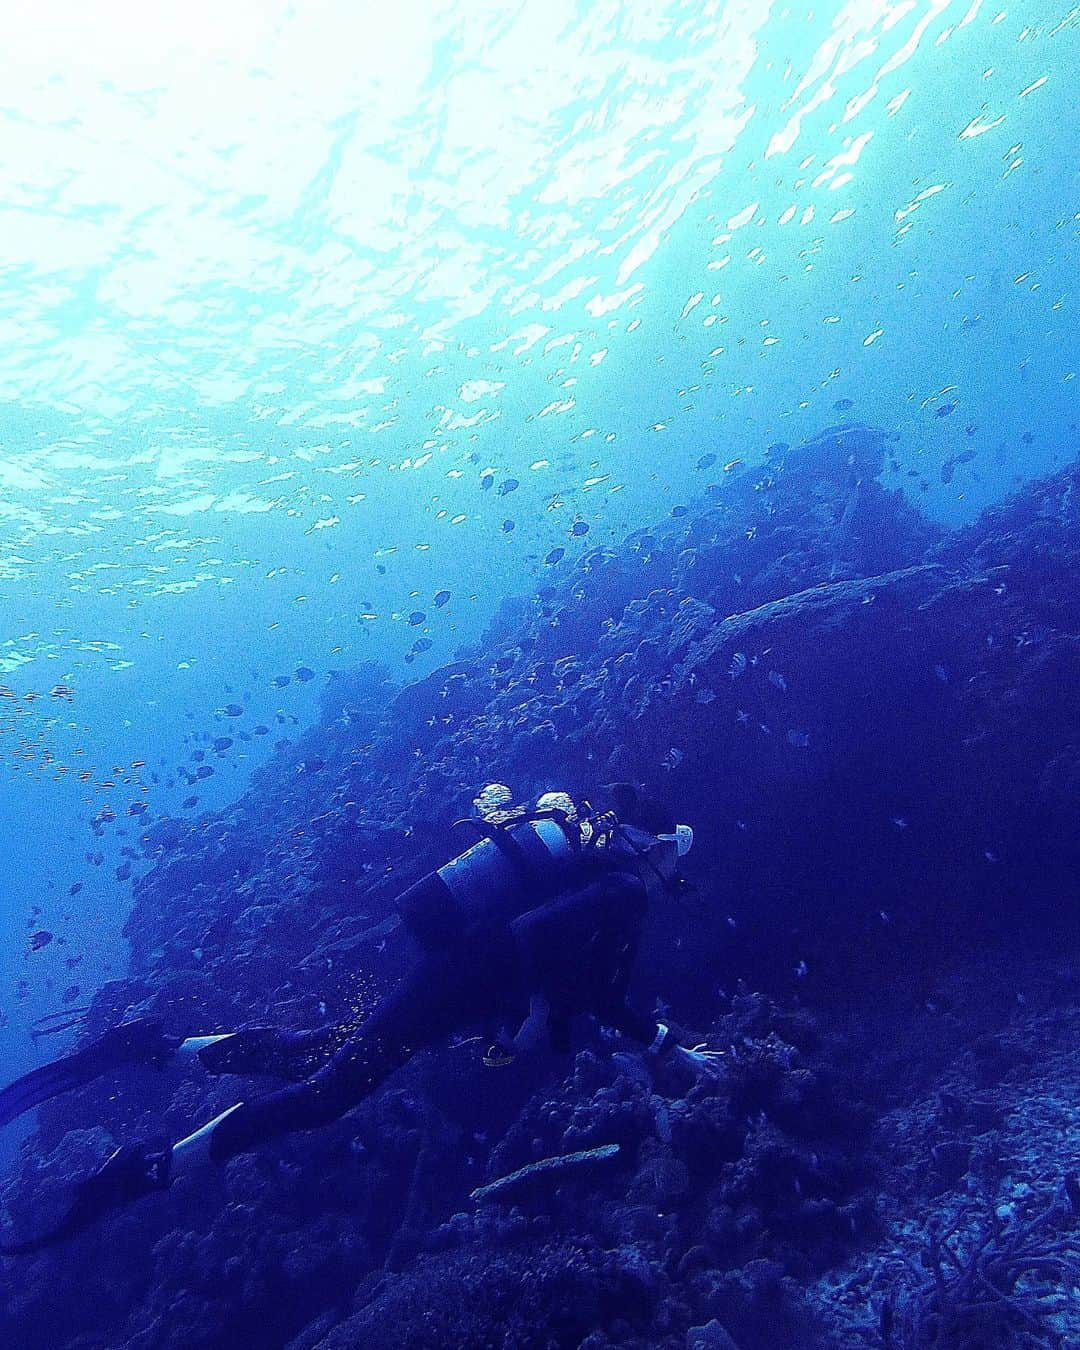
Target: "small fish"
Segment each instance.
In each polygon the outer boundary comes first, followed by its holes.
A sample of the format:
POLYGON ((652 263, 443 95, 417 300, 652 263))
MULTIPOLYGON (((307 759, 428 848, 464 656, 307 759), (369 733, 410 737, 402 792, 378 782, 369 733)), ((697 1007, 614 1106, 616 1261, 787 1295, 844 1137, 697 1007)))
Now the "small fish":
POLYGON ((432 639, 428 638, 419 638, 413 645, 412 650, 417 653, 420 654, 430 650, 433 644, 432 639))
POLYGON ((142 801, 134 801, 129 804, 127 812, 129 816, 141 816, 147 811, 149 803, 142 801))
POLYGON ((132 863, 129 861, 123 863, 115 869, 115 876, 118 881, 125 881, 130 877, 132 870, 132 863))
POLYGON ((426 613, 419 611, 413 611, 408 617, 409 626, 418 626, 424 622, 426 618, 426 613))
POLYGON ((698 704, 707 705, 714 701, 717 696, 713 690, 709 688, 703 688, 696 691, 695 700, 698 704))
POLYGON ((572 524, 570 534, 575 537, 583 537, 589 533, 590 527, 588 523, 583 521, 577 521, 572 524))
POLYGON ((808 973, 808 967, 805 960, 800 960, 795 968, 795 977, 801 979, 806 977, 808 973))
POLYGON ((749 718, 749 713, 742 709, 738 709, 736 713, 736 721, 740 724, 744 725, 748 724, 749 718))
POLYGON ((488 490, 494 485, 494 475, 489 473, 488 473, 481 476, 480 483, 481 490, 488 490))
POLYGON ((213 767, 206 765, 200 765, 196 772, 196 777, 200 779, 208 778, 214 774, 214 770, 213 767))
POLYGON ((733 655, 728 672, 730 679, 734 681, 744 673, 748 664, 746 655, 742 652, 737 652, 733 655))
POLYGON ((941 682, 946 683, 949 681, 949 672, 945 665, 939 663, 934 666, 934 673, 941 682))
POLYGON ((851 409, 854 405, 854 400, 845 397, 836 400, 832 406, 834 411, 841 412, 851 409))
POLYGON ((879 910, 879 917, 883 923, 887 925, 891 923, 891 919, 888 913, 883 910, 879 910))
POLYGON ((303 666, 296 669, 295 676, 299 681, 306 682, 315 678, 315 671, 307 667, 303 666))
POLYGON ((684 758, 683 752, 676 747, 670 747, 662 761, 662 766, 670 771, 677 768, 684 758))
POLYGON ((219 754, 224 752, 231 748, 234 743, 231 737, 222 736, 214 739, 213 744, 213 749, 219 754))
POLYGON ((433 600, 434 605, 439 608, 443 607, 451 598, 451 591, 444 589, 436 593, 433 600))
POLYGON ((810 740, 809 736, 806 732, 794 730, 788 730, 786 738, 789 744, 797 748, 809 748, 810 740))
POLYGON ((31 934, 29 938, 30 951, 34 952, 39 951, 53 941, 54 934, 47 930, 40 930, 31 934))
POLYGON ((782 692, 787 692, 787 687, 786 680, 782 674, 775 670, 769 670, 767 677, 769 682, 782 692))
POLYGON ((503 533, 510 533, 516 528, 514 520, 506 519, 502 524, 501 528, 503 533))
POLYGON ((192 809, 198 805, 199 799, 197 795, 191 795, 183 800, 182 805, 182 809, 192 809))
POLYGON ((704 470, 712 467, 717 461, 717 456, 712 453, 707 453, 699 458, 695 467, 698 470, 704 470))
POLYGON ((252 729, 255 735, 262 736, 269 733, 269 729, 265 724, 261 724, 252 729))
POLYGON ((272 683, 275 688, 283 688, 291 683, 291 677, 287 675, 278 675, 273 678, 272 683))
POLYGON ((239 717, 243 715, 245 711, 244 707, 240 704, 232 703, 227 705, 223 710, 226 716, 233 718, 239 717))
POLYGON ((545 565, 553 566, 560 562, 565 555, 565 548, 558 547, 551 550, 546 556, 544 560, 545 565))
POLYGON ((685 516, 688 512, 688 507, 684 505, 677 505, 671 509, 671 514, 673 518, 680 518, 685 516))
POLYGON ((729 473, 744 462, 740 456, 728 462, 723 465, 723 473, 729 473))
POLYGON ((957 403, 953 402, 941 406, 934 411, 937 418, 943 418, 950 415, 958 407, 957 403))
POLYGON ((520 485, 518 480, 511 478, 501 483, 497 491, 497 495, 501 497, 508 495, 517 489, 520 485))
POLYGON ((904 830, 908 828, 908 822, 905 818, 899 817, 892 817, 892 824, 899 830, 904 830))

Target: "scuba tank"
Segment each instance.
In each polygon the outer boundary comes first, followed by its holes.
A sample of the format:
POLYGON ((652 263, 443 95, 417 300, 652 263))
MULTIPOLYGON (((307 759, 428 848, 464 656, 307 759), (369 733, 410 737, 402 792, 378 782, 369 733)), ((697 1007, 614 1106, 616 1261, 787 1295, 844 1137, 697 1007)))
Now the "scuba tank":
POLYGON ((498 825, 473 817, 456 823, 470 826, 483 836, 477 843, 409 888, 397 901, 406 928, 426 950, 440 951, 477 921, 488 918, 509 918, 557 893, 567 882, 581 851, 581 833, 564 812, 552 810, 498 825))

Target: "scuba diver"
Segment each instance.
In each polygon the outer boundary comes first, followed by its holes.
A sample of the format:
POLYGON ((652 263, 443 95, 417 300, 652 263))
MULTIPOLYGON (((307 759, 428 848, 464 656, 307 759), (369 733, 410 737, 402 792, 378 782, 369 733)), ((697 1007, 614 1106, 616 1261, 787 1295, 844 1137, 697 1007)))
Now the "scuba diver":
POLYGON ((481 836, 467 851, 410 886, 396 901, 404 927, 420 951, 419 962, 357 1028, 333 1025, 300 1033, 267 1026, 188 1038, 167 1036, 159 1020, 146 1017, 117 1027, 62 1061, 37 1069, 0 1091, 0 1126, 56 1095, 128 1064, 156 1066, 195 1061, 211 1074, 272 1075, 293 1081, 273 1092, 232 1106, 188 1136, 160 1150, 137 1144, 120 1147, 96 1173, 78 1185, 72 1205, 58 1225, 26 1241, 0 1246, 0 1255, 23 1255, 77 1234, 112 1209, 169 1186, 177 1176, 231 1159, 283 1134, 326 1126, 356 1106, 419 1050, 469 1029, 494 1036, 484 1063, 499 1066, 546 1041, 555 1052, 569 1053, 571 1020, 583 1014, 641 1043, 651 1057, 671 1057, 695 1073, 714 1073, 719 1052, 681 1045, 667 1024, 632 1007, 627 991, 649 901, 685 888, 678 864, 693 842, 692 830, 628 784, 613 785, 609 793, 618 810, 596 813, 562 793, 545 793, 531 810, 513 807, 509 788, 492 783, 474 801, 478 814, 464 822, 481 836))

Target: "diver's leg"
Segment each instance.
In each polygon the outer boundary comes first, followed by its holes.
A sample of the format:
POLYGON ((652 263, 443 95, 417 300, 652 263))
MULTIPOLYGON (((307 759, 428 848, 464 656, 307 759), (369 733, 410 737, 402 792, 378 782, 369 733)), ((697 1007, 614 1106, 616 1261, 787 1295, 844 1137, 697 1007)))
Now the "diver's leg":
POLYGON ((333 1025, 298 1033, 270 1027, 250 1028, 239 1032, 182 1038, 165 1035, 160 1018, 139 1018, 110 1029, 102 1036, 61 1059, 32 1070, 0 1090, 0 1128, 30 1110, 63 1093, 85 1085, 106 1074, 125 1067, 147 1066, 161 1068, 171 1063, 196 1063, 213 1074, 271 1075, 297 1081, 306 1078, 331 1055, 347 1033, 333 1025))
POLYGON ((511 949, 497 941, 461 949, 445 959, 425 961, 404 984, 381 1002, 359 1032, 340 1047, 328 1064, 306 1081, 240 1105, 215 1123, 200 1145, 213 1161, 221 1162, 286 1133, 318 1128, 333 1122, 362 1101, 417 1052, 470 1024, 492 1015, 517 972, 511 949))
POLYGON ((177 1056, 194 1060, 210 1074, 268 1075, 295 1080, 303 1080, 329 1058, 336 1046, 342 1043, 346 1034, 342 1029, 332 1024, 320 1028, 302 1031, 292 1031, 274 1027, 251 1027, 232 1033, 186 1038, 178 1047, 177 1056))
MULTIPOLYGON (((220 1163, 283 1133, 310 1129, 331 1123, 362 1100, 419 1049, 448 1034, 468 1020, 489 1015, 513 967, 500 963, 500 952, 494 947, 477 953, 479 964, 455 958, 422 965, 412 978, 377 1007, 360 1034, 345 1043, 330 1062, 310 1079, 249 1103, 239 1103, 166 1150, 131 1144, 115 1151, 98 1172, 77 1186, 72 1207, 59 1225, 28 1240, 6 1244, 0 1238, 0 1254, 14 1255, 36 1251, 86 1229, 105 1213, 155 1191, 166 1190, 175 1176, 194 1171, 209 1162, 220 1163)), ((228 1041, 199 1049, 200 1055, 228 1041)))
POLYGON ((24 1241, 0 1242, 0 1255, 17 1255, 35 1252, 85 1230, 105 1214, 153 1192, 167 1189, 178 1175, 198 1173, 209 1163, 219 1163, 281 1133, 324 1125, 339 1117, 409 1057, 419 1040, 407 1047, 399 1037, 416 1025, 414 1016, 404 1017, 397 1001, 384 1009, 380 1029, 374 1034, 366 1032, 345 1046, 326 1067, 308 1081, 228 1109, 185 1138, 164 1149, 135 1144, 119 1148, 97 1172, 76 1186, 72 1205, 59 1224, 24 1241))
POLYGON ((212 1161, 221 1162, 283 1134, 322 1127, 335 1121, 370 1094, 418 1050, 454 1030, 453 1022, 431 990, 419 981, 412 982, 377 1008, 361 1031, 338 1050, 329 1063, 305 1081, 242 1104, 217 1122, 203 1143, 212 1161))

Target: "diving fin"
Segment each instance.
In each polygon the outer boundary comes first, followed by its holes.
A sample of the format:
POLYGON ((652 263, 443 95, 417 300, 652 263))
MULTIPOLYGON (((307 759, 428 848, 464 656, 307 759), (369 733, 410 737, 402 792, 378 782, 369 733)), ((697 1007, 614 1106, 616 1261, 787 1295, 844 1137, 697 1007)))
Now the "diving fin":
POLYGON ((171 1148, 153 1151, 139 1145, 126 1145, 117 1149, 96 1173, 77 1185, 73 1202, 60 1223, 43 1233, 21 1242, 0 1245, 0 1255, 11 1256, 31 1254, 81 1233, 108 1212, 154 1192, 167 1189, 171 1179, 171 1148))
POLYGON ((180 1045, 180 1039, 165 1036, 160 1019, 140 1018, 110 1029, 103 1036, 67 1057, 35 1069, 0 1090, 0 1128, 26 1112, 62 1093, 84 1085, 112 1070, 129 1065, 150 1065, 161 1067, 180 1045))
POLYGON ((33 1070, 0 1091, 0 1127, 6 1125, 21 1115, 57 1095, 83 1084, 87 1079, 77 1055, 33 1070))

